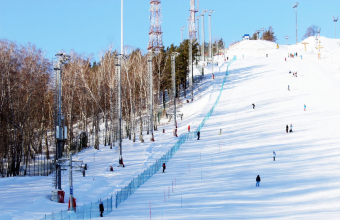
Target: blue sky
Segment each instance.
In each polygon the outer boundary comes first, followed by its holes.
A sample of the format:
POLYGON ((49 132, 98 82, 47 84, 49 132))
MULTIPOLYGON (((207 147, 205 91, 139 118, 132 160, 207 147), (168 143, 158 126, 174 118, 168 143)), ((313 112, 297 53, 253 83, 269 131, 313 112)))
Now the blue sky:
MULTIPOLYGON (((88 55, 93 53, 94 59, 98 60, 98 54, 103 50, 107 49, 110 44, 115 48, 120 49, 120 0, 6 0, 0 0, 0 39, 6 39, 21 44, 26 44, 30 42, 46 52, 46 57, 50 58, 61 49, 68 52, 72 49, 79 53, 88 55)), ((287 43, 295 43, 295 11, 292 7, 296 1, 288 0, 199 0, 199 11, 206 9, 215 11, 212 15, 212 33, 213 39, 222 37, 229 46, 229 42, 240 40, 244 34, 253 34, 256 29, 273 27, 278 43, 285 44, 284 35, 291 36, 287 43)), ((301 0, 298 7, 298 40, 300 41, 306 30, 311 25, 317 25, 321 27, 321 35, 330 38, 334 38, 335 28, 332 17, 340 15, 340 0, 301 0)), ((124 0, 124 44, 146 50, 149 38, 148 34, 149 28, 149 7, 150 0, 124 0)), ((162 27, 163 31, 163 43, 166 47, 173 43, 177 46, 180 42, 181 36, 180 28, 187 25, 187 19, 189 15, 190 0, 161 0, 163 19, 162 27)), ((208 42, 208 17, 206 13, 205 20, 205 38, 208 42)), ((184 31, 184 38, 187 38, 187 27, 184 31)), ((340 31, 337 32, 337 38, 340 38, 340 31)), ((338 30, 340 29, 340 22, 338 22, 338 30)), ((200 20, 200 30, 202 25, 200 20)))

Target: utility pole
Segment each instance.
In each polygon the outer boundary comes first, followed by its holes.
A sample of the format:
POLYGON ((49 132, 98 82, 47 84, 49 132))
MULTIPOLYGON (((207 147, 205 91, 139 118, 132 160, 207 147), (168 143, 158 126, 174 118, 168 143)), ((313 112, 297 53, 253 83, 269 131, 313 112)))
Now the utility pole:
POLYGON ((150 84, 149 89, 149 107, 150 107, 149 111, 149 115, 150 125, 149 130, 151 134, 151 136, 150 140, 153 141, 154 141, 154 137, 153 130, 154 130, 153 125, 153 76, 152 63, 152 59, 154 55, 154 53, 153 51, 149 51, 147 56, 148 58, 148 64, 149 80, 150 84))
POLYGON ((283 37, 286 39, 286 49, 288 44, 288 42, 287 44, 289 37, 290 39, 290 37, 286 35, 286 36, 283 37))
POLYGON ((183 41, 183 31, 185 27, 184 25, 181 29, 181 44, 183 41))
POLYGON ((204 24, 204 13, 208 12, 208 10, 204 9, 206 10, 203 10, 201 15, 202 17, 202 38, 201 53, 201 57, 202 61, 205 61, 205 39, 204 24))
POLYGON ((298 2, 294 4, 293 7, 294 9, 295 7, 296 17, 296 46, 298 43, 297 30, 297 6, 300 4, 298 2))
POLYGON ((172 52, 171 55, 171 63, 172 81, 173 97, 174 107, 174 111, 173 115, 174 119, 174 131, 173 135, 177 137, 177 127, 176 110, 176 84, 175 61, 176 57, 180 54, 177 52, 172 52))
POLYGON ((265 28, 261 28, 262 33, 262 41, 264 36, 263 35, 264 35, 264 31, 266 31, 266 29, 265 28))
POLYGON ((211 15, 214 11, 215 10, 210 10, 209 13, 209 34, 210 32, 209 39, 209 57, 212 58, 212 40, 211 25, 211 15))
POLYGON ((336 38, 336 23, 338 20, 338 16, 336 19, 333 15, 333 20, 335 24, 335 40, 336 38))
POLYGON ((61 190, 61 166, 62 162, 59 160, 62 158, 62 154, 65 142, 67 138, 67 127, 64 126, 65 122, 64 120, 64 116, 62 112, 62 79, 61 75, 62 71, 62 65, 66 64, 67 62, 70 58, 70 56, 65 54, 66 53, 58 53, 54 56, 56 56, 57 61, 53 62, 53 69, 55 73, 56 77, 56 83, 55 85, 57 93, 56 96, 56 104, 57 108, 56 111, 57 115, 56 124, 56 131, 55 135, 56 139, 56 180, 55 188, 58 190, 61 190))
POLYGON ((193 39, 190 39, 189 42, 189 75, 191 75, 191 80, 188 82, 190 82, 191 94, 191 98, 193 102, 193 66, 192 59, 193 61, 192 56, 192 49, 193 39))
POLYGON ((260 30, 256 30, 257 36, 257 40, 259 40, 259 36, 260 30))
POLYGON ((201 16, 200 14, 197 18, 197 33, 198 47, 198 53, 200 53, 200 44, 199 29, 199 19, 201 16))

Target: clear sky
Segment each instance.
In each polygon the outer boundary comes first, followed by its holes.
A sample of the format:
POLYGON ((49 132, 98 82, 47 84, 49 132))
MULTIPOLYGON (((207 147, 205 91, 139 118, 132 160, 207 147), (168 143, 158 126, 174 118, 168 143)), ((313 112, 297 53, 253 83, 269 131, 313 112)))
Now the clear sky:
MULTIPOLYGON (((92 54, 97 61, 99 52, 106 49, 111 45, 115 48, 120 49, 120 0, 0 0, 0 39, 6 39, 21 44, 26 44, 30 42, 46 52, 46 57, 50 58, 61 49, 68 52, 72 49, 79 53, 92 54)), ((228 46, 230 42, 240 40, 244 34, 252 34, 258 29, 273 26, 278 44, 285 44, 284 35, 290 36, 289 44, 295 43, 295 11, 292 7, 296 0, 199 0, 199 14, 204 9, 216 11, 212 14, 212 38, 214 39, 222 37, 228 46)), ((300 0, 297 10, 298 16, 298 40, 299 42, 309 26, 314 24, 321 27, 321 35, 330 38, 335 38, 335 27, 332 17, 340 15, 340 0, 300 0)), ((124 0, 124 44, 146 50, 149 38, 148 34, 150 25, 149 16, 150 0, 124 0)), ((187 20, 189 16, 190 0, 161 0, 163 20, 162 26, 164 47, 173 43, 179 45, 181 37, 181 27, 185 25, 184 38, 188 38, 187 25, 187 20)), ((205 38, 207 42, 209 35, 207 12, 204 17, 205 27, 205 38)), ((337 38, 340 38, 340 31, 337 32, 337 38)), ((338 30, 340 29, 340 22, 338 22, 338 30)), ((200 29, 203 27, 200 20, 200 29)))

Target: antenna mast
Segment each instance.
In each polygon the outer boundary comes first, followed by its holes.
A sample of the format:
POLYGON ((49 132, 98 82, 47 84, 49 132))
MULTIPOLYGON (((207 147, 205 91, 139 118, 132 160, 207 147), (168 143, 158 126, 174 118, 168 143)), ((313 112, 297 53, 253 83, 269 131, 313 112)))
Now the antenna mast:
POLYGON ((190 19, 189 34, 189 38, 192 39, 196 38, 196 34, 195 19, 195 13, 199 11, 196 9, 195 8, 195 0, 190 0, 190 19))
POLYGON ((158 51, 163 47, 162 38, 162 32, 161 25, 162 21, 161 6, 161 1, 159 0, 151 0, 150 3, 150 24, 149 39, 148 50, 153 50, 158 51))

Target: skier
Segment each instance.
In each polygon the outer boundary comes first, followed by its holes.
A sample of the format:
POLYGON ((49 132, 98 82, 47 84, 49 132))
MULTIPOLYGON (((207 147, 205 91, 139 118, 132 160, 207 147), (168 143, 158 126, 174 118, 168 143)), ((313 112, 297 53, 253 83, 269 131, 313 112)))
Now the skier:
POLYGON ((100 217, 104 217, 103 216, 104 209, 103 202, 100 202, 99 208, 100 212, 100 217))
POLYGON ((188 125, 188 132, 190 132, 190 125, 188 125))
POLYGON ((223 134, 222 133, 222 129, 220 129, 220 131, 219 135, 223 134))
POLYGON ((290 91, 290 86, 288 84, 288 91, 290 91))
POLYGON ((295 77, 297 77, 297 72, 295 72, 295 77))
POLYGON ((290 132, 294 132, 292 130, 292 123, 290 126, 290 132))
POLYGON ((298 53, 296 51, 296 56, 298 56, 298 53))
POLYGON ((228 58, 227 56, 227 60, 228 62, 228 58))
POLYGON ((197 134, 197 140, 200 140, 200 131, 198 131, 197 134))
POLYGON ((276 154, 274 150, 273 153, 273 161, 275 161, 276 154))
POLYGON ((291 71, 289 71, 289 74, 291 74, 291 71))
POLYGON ((286 62, 286 58, 285 56, 285 60, 286 62))
POLYGON ((166 168, 166 166, 164 162, 162 166, 163 166, 163 174, 166 168))
POLYGON ((288 129, 289 129, 288 125, 286 125, 286 133, 288 133, 288 129))
POLYGON ((302 60, 302 56, 301 54, 301 58, 302 60))
POLYGON ((252 107, 253 105, 253 109, 255 109, 255 104, 253 102, 252 107))
POLYGON ((304 111, 306 111, 306 105, 304 103, 304 111))
POLYGON ((256 180, 256 187, 259 187, 260 183, 261 180, 259 175, 257 175, 256 180))

